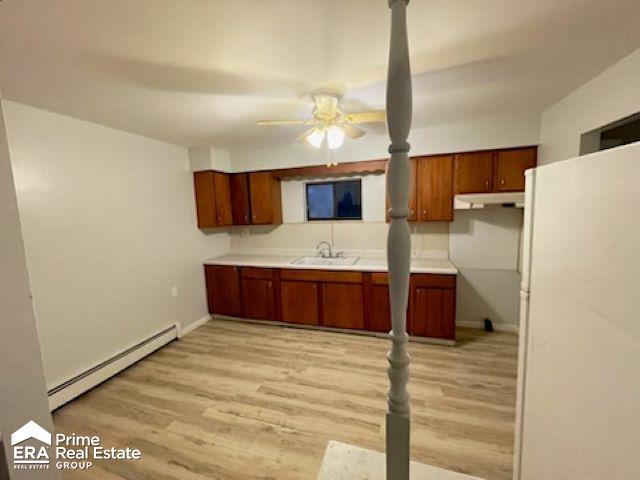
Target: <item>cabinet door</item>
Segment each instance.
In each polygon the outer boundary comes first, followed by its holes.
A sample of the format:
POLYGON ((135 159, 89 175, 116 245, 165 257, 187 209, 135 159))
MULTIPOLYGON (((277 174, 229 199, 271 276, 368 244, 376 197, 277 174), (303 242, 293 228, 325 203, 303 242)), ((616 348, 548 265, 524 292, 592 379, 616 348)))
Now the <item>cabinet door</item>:
POLYGON ((367 330, 378 332, 387 333, 391 330, 391 320, 389 294, 388 286, 382 285, 372 285, 370 288, 370 293, 367 300, 369 312, 366 320, 367 326, 367 330))
POLYGON ((485 193, 492 192, 493 185, 493 160, 494 156, 493 152, 475 152, 455 155, 454 162, 454 191, 456 194, 471 193, 485 193))
POLYGON ((281 299, 282 321, 289 323, 312 325, 318 325, 319 321, 318 310, 318 284, 313 282, 281 281, 281 299))
POLYGON ((230 175, 231 202, 232 204, 232 217, 234 225, 246 225, 250 224, 250 211, 249 194, 248 175, 245 173, 240 173, 230 175))
POLYGON ((241 305, 240 280, 239 269, 233 266, 216 266, 209 265, 205 266, 209 313, 233 316, 239 316, 242 310, 241 305))
POLYGON ((280 181, 272 176, 271 172, 251 172, 249 176, 250 207, 251 211, 251 224, 277 224, 282 222, 281 209, 280 181))
MULTIPOLYGON (((408 206, 410 211, 407 220, 410 221, 418 221, 418 211, 417 200, 418 196, 417 177, 417 170, 418 158, 410 158, 410 189, 408 206)), ((388 196, 386 196, 386 201, 385 206, 386 210, 385 215, 386 221, 389 222, 390 218, 388 212, 390 205, 388 196)), ((388 172, 388 168, 389 162, 386 163, 386 172, 388 172)))
POLYGON ((420 221, 453 221, 453 156, 438 156, 436 157, 423 157, 418 160, 418 198, 419 212, 418 217, 420 221))
POLYGON ((528 169, 535 167, 536 163, 537 151, 535 148, 525 148, 521 149, 515 149, 498 151, 496 155, 495 182, 495 190, 499 192, 516 191, 523 191, 525 184, 524 172, 528 169))
POLYGON ((364 329, 363 286, 359 284, 326 283, 322 285, 322 297, 323 325, 328 327, 352 329, 364 329))
POLYGON ((273 280, 258 279, 250 278, 242 278, 242 299, 243 317, 252 319, 275 320, 275 302, 274 285, 273 280))
POLYGON ((217 227, 216 216, 215 191, 214 178, 214 172, 210 171, 194 172, 194 180, 195 196, 197 215, 197 222, 198 228, 212 228, 217 227))
POLYGON ((232 217, 231 196, 229 175, 225 173, 215 172, 214 177, 215 205, 217 226, 227 226, 232 225, 232 217))
POLYGON ((411 335, 451 340, 455 339, 455 289, 449 289, 417 286, 412 289, 412 316, 410 324, 410 331, 411 335))

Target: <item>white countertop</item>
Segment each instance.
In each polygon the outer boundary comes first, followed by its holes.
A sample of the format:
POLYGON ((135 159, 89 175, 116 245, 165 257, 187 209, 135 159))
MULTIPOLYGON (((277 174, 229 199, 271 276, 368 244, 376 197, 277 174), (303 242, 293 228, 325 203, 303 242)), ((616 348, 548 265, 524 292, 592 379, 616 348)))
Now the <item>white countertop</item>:
MULTIPOLYGON (((354 271, 383 272, 387 271, 387 262, 385 257, 360 257, 354 265, 300 265, 291 263, 301 255, 294 255, 288 256, 282 255, 232 254, 234 253, 206 259, 204 265, 221 265, 274 268, 331 270, 354 271)), ((417 258, 411 260, 411 273, 452 274, 457 274, 457 269, 448 259, 432 258, 417 258)))

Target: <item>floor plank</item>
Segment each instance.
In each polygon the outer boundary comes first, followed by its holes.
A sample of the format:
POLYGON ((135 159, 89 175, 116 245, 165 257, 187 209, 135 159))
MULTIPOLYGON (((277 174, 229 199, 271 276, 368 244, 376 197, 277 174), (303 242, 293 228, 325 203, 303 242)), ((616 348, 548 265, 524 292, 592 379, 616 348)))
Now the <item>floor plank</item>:
MULTIPOLYGON (((105 446, 140 448, 143 460, 130 462, 104 461, 88 471, 69 472, 65 478, 80 480, 97 478, 130 480, 135 479, 315 479, 328 440, 335 440, 383 452, 388 341, 382 338, 213 320, 181 340, 172 343, 54 413, 55 429, 66 433, 99 434, 105 446)), ((510 480, 514 421, 517 335, 458 328, 456 347, 411 343, 412 460, 492 480, 510 480)))

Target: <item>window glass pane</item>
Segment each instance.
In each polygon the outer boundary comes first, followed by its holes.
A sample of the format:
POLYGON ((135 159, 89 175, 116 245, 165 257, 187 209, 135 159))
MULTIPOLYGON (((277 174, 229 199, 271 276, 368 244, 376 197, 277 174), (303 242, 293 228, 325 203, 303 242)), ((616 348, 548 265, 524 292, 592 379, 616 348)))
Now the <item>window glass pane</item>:
POLYGON ((336 218, 350 218, 361 219, 361 202, 360 181, 351 181, 349 182, 338 182, 334 184, 335 191, 336 211, 336 218))
POLYGON ((308 219, 330 219, 334 217, 333 192, 333 184, 329 183, 324 183, 322 184, 307 184, 307 197, 308 219))

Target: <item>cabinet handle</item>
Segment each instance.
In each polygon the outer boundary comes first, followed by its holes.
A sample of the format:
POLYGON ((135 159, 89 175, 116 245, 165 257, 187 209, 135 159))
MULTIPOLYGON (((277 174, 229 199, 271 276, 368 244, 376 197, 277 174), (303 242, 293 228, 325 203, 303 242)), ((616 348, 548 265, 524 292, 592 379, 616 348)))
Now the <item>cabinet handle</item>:
POLYGON ((501 179, 500 183, 502 184, 500 185, 505 185, 505 180, 503 179, 501 179))
POLYGON ((489 186, 489 180, 487 180, 489 179, 485 180, 485 185, 488 190, 489 186))

